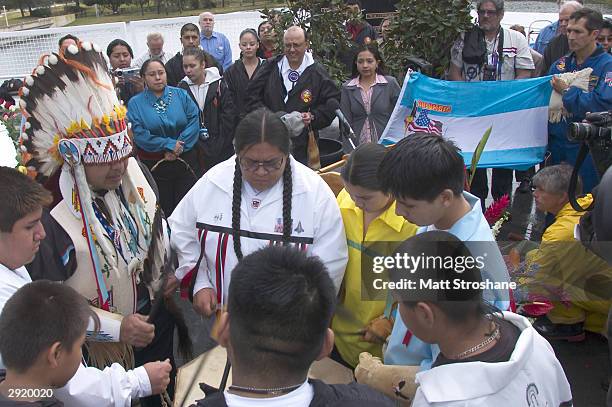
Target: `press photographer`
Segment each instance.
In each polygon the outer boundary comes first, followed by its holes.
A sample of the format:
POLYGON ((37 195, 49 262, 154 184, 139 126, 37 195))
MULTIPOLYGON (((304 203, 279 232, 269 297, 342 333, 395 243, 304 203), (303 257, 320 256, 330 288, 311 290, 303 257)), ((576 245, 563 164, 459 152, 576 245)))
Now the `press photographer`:
POLYGON ((115 39, 107 46, 107 54, 111 67, 111 73, 116 79, 116 90, 118 96, 123 102, 126 106, 131 98, 144 90, 144 80, 140 77, 138 68, 132 68, 133 51, 130 45, 122 39, 115 39))

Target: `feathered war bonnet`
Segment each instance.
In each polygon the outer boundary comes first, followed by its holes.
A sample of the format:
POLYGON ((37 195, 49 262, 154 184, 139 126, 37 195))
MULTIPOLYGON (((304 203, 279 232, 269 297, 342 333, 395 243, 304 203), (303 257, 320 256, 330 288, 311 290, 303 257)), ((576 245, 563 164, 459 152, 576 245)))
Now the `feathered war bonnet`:
MULTIPOLYGON (((105 253, 114 253, 114 249, 107 239, 94 239, 93 235, 103 236, 103 227, 94 213, 90 188, 87 182, 84 165, 105 164, 122 160, 131 154, 132 142, 129 136, 126 118, 127 109, 118 100, 106 61, 97 45, 87 42, 79 42, 78 45, 71 45, 64 51, 43 56, 40 63, 26 79, 20 91, 20 107, 26 120, 22 134, 22 150, 29 172, 34 172, 37 180, 44 182, 62 168, 59 180, 61 194, 74 216, 81 218, 89 242, 90 252, 96 273, 100 273, 99 262, 94 242, 97 242, 105 253)), ((130 202, 142 207, 144 204, 127 171, 122 181, 124 193, 130 202)), ((100 298, 102 307, 108 302, 108 294, 104 288, 105 284, 101 284, 100 298)))

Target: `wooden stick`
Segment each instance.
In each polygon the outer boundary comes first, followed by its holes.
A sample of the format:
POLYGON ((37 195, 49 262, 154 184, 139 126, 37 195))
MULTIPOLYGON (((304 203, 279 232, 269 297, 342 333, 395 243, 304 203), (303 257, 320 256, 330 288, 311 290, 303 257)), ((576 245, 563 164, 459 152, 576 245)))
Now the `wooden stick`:
POLYGON ((348 159, 349 155, 344 155, 340 161, 336 162, 318 170, 317 173, 320 174, 324 173, 329 172, 346 164, 346 163, 348 159))

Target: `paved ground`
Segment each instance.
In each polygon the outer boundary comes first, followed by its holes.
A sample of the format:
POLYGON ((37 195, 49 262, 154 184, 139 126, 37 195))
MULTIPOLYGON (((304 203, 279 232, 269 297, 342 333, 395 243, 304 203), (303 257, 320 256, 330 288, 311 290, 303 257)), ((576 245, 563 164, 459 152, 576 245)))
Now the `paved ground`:
MULTIPOLYGON (((552 343, 553 347, 557 356, 561 362, 571 385, 576 407, 600 407, 605 406, 606 391, 605 386, 610 373, 610 359, 606 340, 602 336, 589 334, 583 343, 552 343)), ((505 224, 500 232, 501 240, 505 239, 509 233, 520 236, 526 236, 535 241, 539 240, 542 234, 544 217, 542 213, 535 211, 531 194, 516 194, 513 200, 510 220, 505 224)), ((209 334, 212 321, 205 320, 195 314, 188 302, 180 301, 187 316, 195 346, 195 355, 199 354, 213 347, 215 343, 209 338, 209 334)), ((179 365, 185 362, 178 360, 179 365)))

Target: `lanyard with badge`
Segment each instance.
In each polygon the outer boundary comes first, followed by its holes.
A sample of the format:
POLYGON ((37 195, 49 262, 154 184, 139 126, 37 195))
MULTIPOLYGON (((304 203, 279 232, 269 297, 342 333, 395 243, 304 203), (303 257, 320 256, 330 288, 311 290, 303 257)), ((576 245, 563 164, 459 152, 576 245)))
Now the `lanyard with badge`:
POLYGON ((504 56, 503 52, 504 32, 502 27, 500 27, 498 34, 496 38, 497 46, 497 52, 495 52, 495 44, 494 44, 492 53, 487 55, 487 61, 483 68, 483 81, 492 81, 501 80, 502 69, 504 56))

